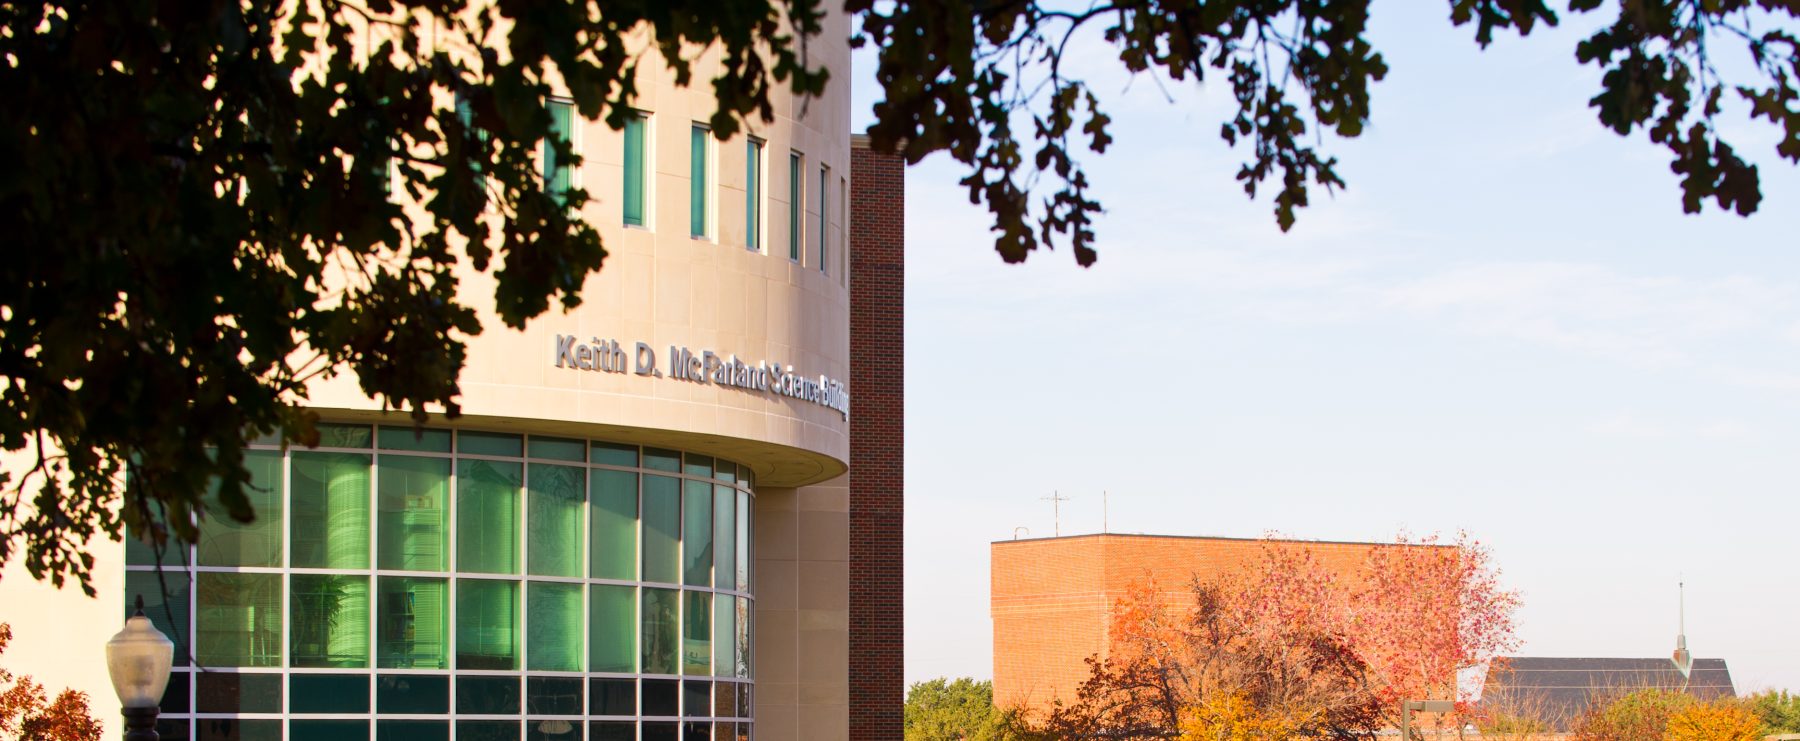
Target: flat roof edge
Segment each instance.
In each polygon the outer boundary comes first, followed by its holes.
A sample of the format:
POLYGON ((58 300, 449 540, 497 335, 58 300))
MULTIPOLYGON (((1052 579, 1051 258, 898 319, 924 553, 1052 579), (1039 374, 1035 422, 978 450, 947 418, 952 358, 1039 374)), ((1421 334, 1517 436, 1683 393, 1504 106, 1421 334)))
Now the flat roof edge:
MULTIPOLYGON (((1176 540, 1198 540, 1240 542, 1264 542, 1341 545, 1386 546, 1400 544, 1391 542, 1332 540, 1277 537, 1256 537, 1197 535, 1165 535, 1145 533, 1091 533, 1079 535, 1023 538, 1013 538, 990 541, 990 545, 1001 545, 1013 543, 1037 543, 1062 540, 1073 540, 1099 538, 1134 538, 1176 540)), ((1454 547, 1449 544, 1437 544, 1433 547, 1454 547)))

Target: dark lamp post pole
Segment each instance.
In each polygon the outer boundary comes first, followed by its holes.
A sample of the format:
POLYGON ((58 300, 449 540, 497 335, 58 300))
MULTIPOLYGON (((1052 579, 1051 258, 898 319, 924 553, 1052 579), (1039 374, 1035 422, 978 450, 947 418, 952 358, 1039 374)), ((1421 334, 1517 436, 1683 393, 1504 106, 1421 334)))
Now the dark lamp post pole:
POLYGON ((159 741, 155 726, 159 711, 159 704, 170 677, 173 655, 173 644, 144 616, 142 597, 138 596, 135 614, 127 620, 124 628, 106 644, 106 657, 109 674, 122 706, 127 730, 124 741, 159 741))

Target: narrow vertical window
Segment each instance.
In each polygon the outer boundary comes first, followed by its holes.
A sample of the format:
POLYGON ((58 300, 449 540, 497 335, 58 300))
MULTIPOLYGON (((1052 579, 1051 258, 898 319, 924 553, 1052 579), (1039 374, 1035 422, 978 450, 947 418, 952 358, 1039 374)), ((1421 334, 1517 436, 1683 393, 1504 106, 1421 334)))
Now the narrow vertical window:
POLYGON ((709 202, 710 184, 708 176, 711 170, 709 139, 710 131, 702 126, 693 126, 691 132, 690 186, 691 190, 690 207, 690 235, 696 238, 710 238, 709 222, 709 202))
POLYGON ((746 200, 745 213, 746 235, 746 249, 759 252, 762 246, 760 239, 762 224, 762 193, 761 189, 763 146, 763 142, 753 138, 748 140, 746 151, 746 183, 745 188, 746 200))
POLYGON ((791 261, 799 262, 801 258, 804 232, 803 227, 803 164, 801 155, 796 152, 790 153, 789 170, 789 256, 791 261))
POLYGON ((487 130, 478 127, 475 122, 472 101, 460 95, 456 99, 456 113, 459 121, 465 129, 474 131, 477 147, 471 169, 478 174, 482 172, 489 153, 487 145, 489 138, 487 130))
POLYGON ((646 226, 646 197, 647 193, 646 170, 646 116, 636 115, 627 119, 623 133, 624 148, 623 165, 623 222, 628 225, 646 226))
POLYGON ((542 146, 543 175, 545 188, 558 203, 566 206, 568 193, 571 188, 572 178, 570 158, 572 154, 573 107, 571 102, 560 100, 549 100, 546 108, 550 116, 550 131, 542 146), (557 142, 561 142, 564 149, 569 150, 567 155, 558 154, 557 142))
POLYGON ((830 166, 821 165, 819 182, 818 225, 819 250, 818 255, 818 266, 821 273, 827 272, 828 226, 829 203, 828 192, 830 177, 830 166))
MULTIPOLYGON (((370 175, 378 180, 381 192, 390 202, 394 193, 393 158, 390 152, 377 151, 366 158, 368 162, 367 168, 370 175)), ((382 146, 391 148, 391 144, 384 141, 382 146)))

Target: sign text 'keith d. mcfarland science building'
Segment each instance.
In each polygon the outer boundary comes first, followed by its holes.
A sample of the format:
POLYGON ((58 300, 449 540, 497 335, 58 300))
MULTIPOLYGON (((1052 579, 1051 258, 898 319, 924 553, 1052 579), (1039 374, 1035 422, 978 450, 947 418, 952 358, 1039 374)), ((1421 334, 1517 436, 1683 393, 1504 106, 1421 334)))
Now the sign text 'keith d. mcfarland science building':
MULTIPOLYGON (((685 347, 672 345, 667 360, 667 377, 702 384, 712 384, 804 400, 836 410, 848 420, 850 397, 844 383, 826 376, 808 377, 798 375, 793 367, 776 362, 761 361, 751 366, 734 355, 722 356, 708 349, 696 353, 685 347)), ((665 377, 653 347, 639 340, 629 356, 617 340, 594 338, 582 344, 573 335, 555 335, 555 367, 577 370, 623 374, 629 371, 638 376, 665 377)))

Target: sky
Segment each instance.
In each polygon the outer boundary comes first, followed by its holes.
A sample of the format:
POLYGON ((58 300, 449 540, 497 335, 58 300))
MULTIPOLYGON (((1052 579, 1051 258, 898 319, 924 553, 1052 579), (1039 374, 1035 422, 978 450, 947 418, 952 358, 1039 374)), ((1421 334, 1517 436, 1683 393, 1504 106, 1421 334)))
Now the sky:
MULTIPOLYGON (((1572 58, 1585 19, 1478 50, 1471 29, 1451 27, 1444 4, 1376 0, 1369 36, 1392 70, 1373 90, 1373 122, 1359 139, 1330 142, 1349 189, 1315 199, 1288 234, 1277 229, 1267 199, 1248 201, 1233 177, 1243 156, 1216 137, 1231 104, 1227 87, 1128 79, 1100 41, 1085 40, 1075 63, 1114 117, 1112 150, 1084 159, 1106 214, 1097 222, 1099 263, 1082 270, 1065 249, 1006 266, 993 251, 985 208, 969 205, 957 164, 940 154, 907 171, 906 679, 992 675, 988 545, 1026 527, 1031 537, 1100 532, 1104 491, 1111 532, 1362 540, 1465 530, 1491 547, 1505 583, 1521 592, 1520 655, 1658 657, 1674 649, 1678 582, 1685 581, 1687 633, 1694 656, 1728 660, 1739 692, 1800 684, 1800 592, 1792 586, 1800 551, 1800 169, 1774 156, 1774 129, 1729 117, 1724 130, 1762 168, 1764 201, 1757 216, 1684 215, 1665 154, 1639 134, 1625 139, 1600 126, 1588 106, 1599 76, 1572 58), (1050 494, 1069 497, 1053 521, 1050 494)), ((853 81, 859 129, 879 95, 863 51, 853 81)))

